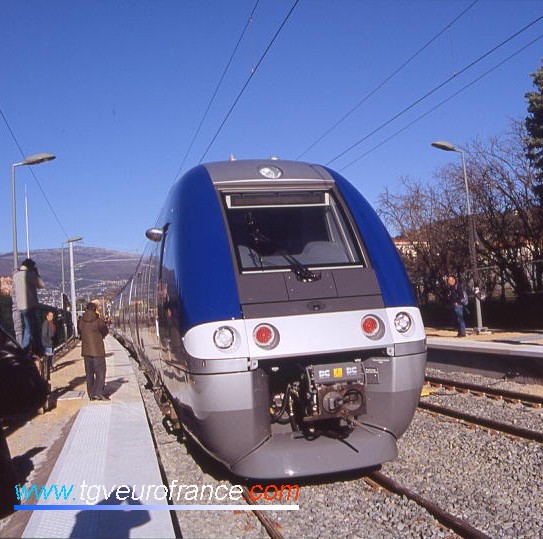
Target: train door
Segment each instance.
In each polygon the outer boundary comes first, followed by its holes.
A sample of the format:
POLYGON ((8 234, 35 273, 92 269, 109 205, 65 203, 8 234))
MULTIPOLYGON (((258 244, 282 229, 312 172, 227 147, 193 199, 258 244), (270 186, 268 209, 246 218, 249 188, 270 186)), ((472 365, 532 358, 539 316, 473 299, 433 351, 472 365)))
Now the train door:
POLYGON ((160 247, 156 246, 149 256, 144 256, 142 262, 142 315, 141 319, 142 345, 146 357, 154 371, 162 374, 161 361, 161 357, 160 334, 158 324, 157 299, 158 293, 158 259, 160 247))
POLYGON ((166 224, 163 228, 163 232, 160 244, 158 247, 159 251, 158 256, 158 268, 156 298, 157 308, 156 327, 157 339, 160 350, 162 360, 167 362, 171 360, 171 302, 169 286, 170 276, 170 271, 165 264, 165 259, 169 235, 168 230, 170 224, 166 224))

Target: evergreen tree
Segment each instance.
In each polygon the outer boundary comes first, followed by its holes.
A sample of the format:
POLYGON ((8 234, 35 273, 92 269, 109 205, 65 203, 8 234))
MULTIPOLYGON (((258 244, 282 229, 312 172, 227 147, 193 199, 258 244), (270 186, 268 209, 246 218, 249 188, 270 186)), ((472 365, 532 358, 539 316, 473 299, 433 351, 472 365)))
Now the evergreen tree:
POLYGON ((535 193, 539 201, 540 206, 543 207, 543 64, 536 72, 531 74, 536 91, 526 93, 525 96, 528 101, 528 115, 526 119, 526 127, 528 132, 528 136, 526 141, 527 153, 527 157, 535 168, 536 172, 536 184, 534 188, 535 193))

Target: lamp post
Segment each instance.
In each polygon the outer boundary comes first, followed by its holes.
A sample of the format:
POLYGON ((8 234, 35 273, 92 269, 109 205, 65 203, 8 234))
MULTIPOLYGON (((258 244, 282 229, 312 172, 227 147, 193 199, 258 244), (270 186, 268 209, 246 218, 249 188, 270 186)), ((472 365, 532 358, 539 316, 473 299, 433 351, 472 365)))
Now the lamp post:
POLYGON ((61 309, 63 314, 62 316, 63 324, 64 342, 68 342, 67 327, 67 323, 66 316, 64 299, 65 295, 65 277, 64 254, 64 241, 61 245, 61 277, 62 281, 61 286, 61 309))
MULTIPOLYGON (((11 176, 12 182, 12 230, 13 252, 13 276, 19 267, 18 260, 17 229, 16 208, 15 170, 19 166, 34 165, 53 160, 57 156, 47 153, 34 154, 26 158, 21 162, 12 164, 12 172, 11 176)), ((14 329, 17 341, 21 344, 22 336, 22 325, 21 316, 17 308, 17 303, 15 289, 13 285, 12 300, 12 316, 14 325, 14 329)))
POLYGON ((25 220, 26 242, 26 248, 27 258, 30 258, 29 237, 28 213, 28 203, 27 190, 27 186, 25 182, 25 220))
POLYGON ((468 224, 468 241, 470 260, 474 282, 474 287, 476 306, 476 311, 477 323, 476 334, 483 331, 480 294, 480 280, 477 266, 473 214, 472 216, 471 208, 469 188, 467 176, 464 151, 450 143, 445 141, 437 141, 430 144, 435 148, 446 151, 453 151, 461 154, 462 162, 464 183, 466 195, 466 201, 468 224))
POLYGON ((16 215, 15 169, 15 168, 19 166, 34 165, 53 160, 57 156, 47 153, 41 153, 37 154, 34 154, 28 157, 22 162, 12 164, 12 224, 13 246, 13 268, 18 269, 18 253, 17 238, 16 215))
POLYGON ((64 297, 65 291, 65 277, 64 256, 64 243, 62 243, 61 246, 61 275, 62 283, 61 281, 62 297, 62 307, 64 306, 63 302, 64 300, 63 295, 64 297))
POLYGON ((76 237, 68 239, 65 243, 69 243, 70 267, 71 289, 72 318, 73 325, 74 335, 78 336, 77 321, 77 310, 75 288, 75 275, 73 253, 73 243, 77 242, 82 241, 83 237, 76 237))

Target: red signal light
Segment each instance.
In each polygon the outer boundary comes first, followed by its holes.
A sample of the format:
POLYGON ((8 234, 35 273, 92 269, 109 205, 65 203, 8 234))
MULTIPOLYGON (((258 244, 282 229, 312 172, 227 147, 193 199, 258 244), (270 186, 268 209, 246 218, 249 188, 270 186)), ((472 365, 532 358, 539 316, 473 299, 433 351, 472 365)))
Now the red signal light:
POLYGON ((271 349, 276 347, 279 341, 279 334, 277 330, 272 325, 268 324, 260 324, 254 329, 253 333, 253 337, 256 344, 260 347, 266 349, 271 349))
POLYGON ((363 318, 361 325, 362 330, 365 336, 372 339, 377 339, 381 337, 384 332, 384 328, 383 324, 379 318, 373 315, 369 315, 363 318))
POLYGON ((268 344, 271 340, 273 336, 273 333, 271 329, 267 326, 261 326, 256 330, 255 337, 259 344, 268 344))

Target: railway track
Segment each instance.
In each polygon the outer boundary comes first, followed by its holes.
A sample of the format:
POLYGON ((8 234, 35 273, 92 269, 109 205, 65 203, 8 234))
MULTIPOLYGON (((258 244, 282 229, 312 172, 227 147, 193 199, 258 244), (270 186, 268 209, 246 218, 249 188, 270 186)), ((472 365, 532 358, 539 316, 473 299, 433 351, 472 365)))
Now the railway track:
POLYGON ((509 423, 500 422, 495 420, 463 412, 443 406, 424 402, 419 402, 418 407, 429 412, 449 417, 489 429, 490 430, 504 433, 516 437, 538 442, 543 443, 543 432, 516 426, 509 423))
POLYGON ((538 408, 543 407, 543 397, 523 392, 516 392, 499 388, 482 385, 463 382, 453 380, 434 376, 426 376, 425 379, 429 384, 435 387, 441 387, 462 392, 467 392, 476 395, 483 395, 491 398, 504 400, 515 403, 521 403, 525 405, 538 408))
POLYGON ((430 500, 418 494, 412 490, 400 484, 391 478, 381 472, 372 472, 363 479, 373 488, 380 487, 391 493, 408 498, 427 510, 434 518, 444 526, 457 533, 460 537, 472 539, 490 539, 490 537, 467 522, 446 511, 430 500))
MULTIPOLYGON (((277 523, 272 519, 263 511, 253 510, 252 512, 260 522, 268 534, 271 539, 284 539, 284 536, 281 531, 277 523)), ((255 505, 255 503, 252 499, 249 491, 247 487, 243 487, 243 497, 247 504, 251 505, 255 505)))
MULTIPOLYGON (((460 404, 456 403, 456 408, 430 402, 420 399, 418 407, 423 410, 435 414, 452 418, 463 422, 482 427, 491 431, 504 433, 514 437, 543 443, 543 433, 541 429, 537 430, 529 427, 533 425, 523 426, 517 425, 515 420, 507 422, 502 417, 498 419, 483 416, 478 413, 469 412, 464 409, 458 409, 460 404)), ((467 382, 436 376, 426 376, 425 381, 432 386, 454 391, 467 397, 469 395, 486 397, 495 401, 501 401, 512 404, 521 404, 533 408, 541 408, 543 404, 543 397, 525 392, 513 391, 486 385, 467 382)), ((436 392, 435 396, 442 397, 450 397, 454 395, 442 395, 436 392)), ((478 408, 488 409, 486 405, 478 408)))

